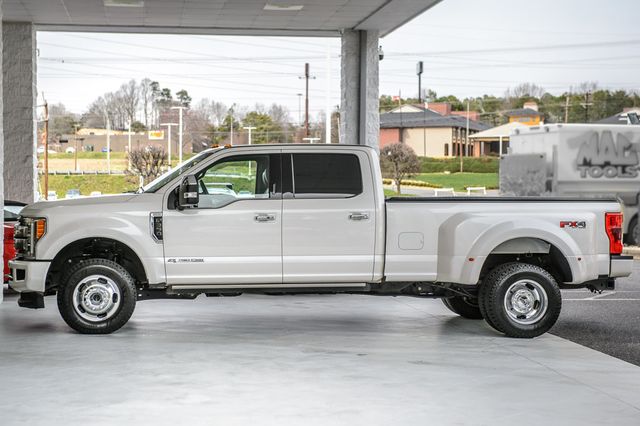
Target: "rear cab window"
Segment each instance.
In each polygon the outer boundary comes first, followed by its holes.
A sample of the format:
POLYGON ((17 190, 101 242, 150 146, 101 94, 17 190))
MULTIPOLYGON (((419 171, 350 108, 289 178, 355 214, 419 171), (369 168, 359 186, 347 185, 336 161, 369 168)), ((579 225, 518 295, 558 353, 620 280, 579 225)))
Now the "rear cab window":
MULTIPOLYGON (((362 173, 358 156, 350 153, 330 153, 326 154, 308 153, 294 153, 290 155, 291 173, 294 179, 290 185, 290 190, 295 198, 348 198, 357 196, 363 192, 362 173)), ((282 173, 287 173, 288 166, 282 173)))

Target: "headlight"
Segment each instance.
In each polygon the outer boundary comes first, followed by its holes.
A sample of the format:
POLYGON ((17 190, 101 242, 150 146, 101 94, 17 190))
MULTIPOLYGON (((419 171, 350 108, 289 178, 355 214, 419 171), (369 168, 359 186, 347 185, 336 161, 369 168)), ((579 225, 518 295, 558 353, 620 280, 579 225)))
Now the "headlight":
POLYGON ((14 231, 14 244, 16 251, 17 257, 35 258, 35 252, 36 244, 46 233, 46 218, 27 218, 21 217, 19 221, 15 226, 14 231))

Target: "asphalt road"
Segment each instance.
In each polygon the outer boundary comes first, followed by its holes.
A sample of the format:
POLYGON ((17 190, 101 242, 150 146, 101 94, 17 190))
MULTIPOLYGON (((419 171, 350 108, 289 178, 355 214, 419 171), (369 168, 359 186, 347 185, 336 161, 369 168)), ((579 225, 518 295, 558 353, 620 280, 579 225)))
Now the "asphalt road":
POLYGON ((587 290, 563 290, 563 306, 559 320, 553 328, 551 333, 574 342, 640 366, 640 261, 636 260, 634 266, 634 272, 630 277, 617 280, 616 285, 616 290, 597 294, 592 293, 587 290))

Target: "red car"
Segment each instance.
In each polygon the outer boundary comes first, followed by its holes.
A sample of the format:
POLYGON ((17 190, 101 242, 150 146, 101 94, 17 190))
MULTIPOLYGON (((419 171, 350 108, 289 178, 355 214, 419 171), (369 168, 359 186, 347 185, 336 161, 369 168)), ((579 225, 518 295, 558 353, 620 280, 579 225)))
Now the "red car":
POLYGON ((5 200, 4 211, 4 283, 8 282, 8 276, 10 273, 8 262, 15 257, 14 238, 14 226, 18 219, 20 211, 27 205, 21 202, 5 200))

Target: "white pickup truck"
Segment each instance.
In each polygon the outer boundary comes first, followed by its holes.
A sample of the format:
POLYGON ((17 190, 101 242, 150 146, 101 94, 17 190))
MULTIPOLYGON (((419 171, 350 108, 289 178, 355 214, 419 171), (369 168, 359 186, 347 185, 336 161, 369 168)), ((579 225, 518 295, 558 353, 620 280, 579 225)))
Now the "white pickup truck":
POLYGON ((21 293, 19 305, 30 308, 44 307, 44 296, 57 294, 58 308, 65 322, 80 333, 111 333, 126 324, 139 300, 162 298, 192 299, 200 295, 228 297, 250 292, 276 295, 302 293, 345 293, 442 298, 447 307, 465 318, 484 319, 495 329, 511 337, 535 337, 552 328, 561 310, 561 287, 586 287, 596 292, 614 287, 614 278, 629 276, 633 259, 622 255, 622 217, 619 203, 612 199, 584 201, 554 198, 384 198, 377 151, 366 147, 347 145, 256 145, 207 150, 133 194, 34 203, 24 209, 15 231, 16 259, 10 262, 10 287, 21 293))

